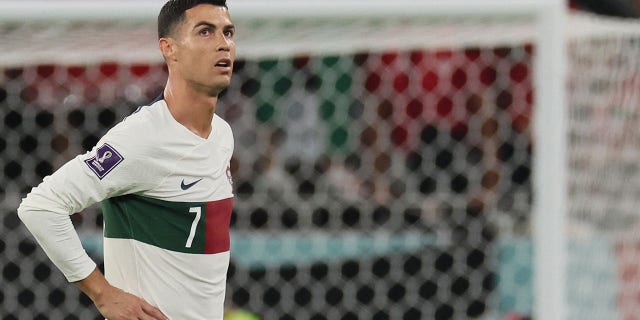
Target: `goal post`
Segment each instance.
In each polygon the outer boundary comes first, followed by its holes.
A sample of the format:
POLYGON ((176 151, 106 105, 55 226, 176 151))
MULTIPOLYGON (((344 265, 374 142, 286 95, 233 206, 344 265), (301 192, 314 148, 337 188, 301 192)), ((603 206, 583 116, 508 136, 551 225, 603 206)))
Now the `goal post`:
POLYGON ((533 229, 535 294, 535 317, 541 319, 568 319, 567 302, 567 264, 566 209, 568 186, 566 178, 567 159, 566 154, 567 132, 567 97, 566 86, 567 56, 566 3, 562 1, 552 1, 545 7, 539 8, 536 34, 537 58, 534 63, 536 98, 534 118, 534 138, 536 142, 533 165, 534 171, 534 192, 532 225, 533 229))
MULTIPOLYGON (((392 3, 376 0, 368 2, 359 0, 336 1, 338 0, 300 2, 292 0, 278 0, 273 3, 260 0, 249 0, 227 3, 233 10, 233 15, 239 19, 252 18, 290 18, 299 19, 323 17, 386 16, 384 15, 401 16, 475 15, 482 14, 497 15, 510 14, 531 14, 557 1, 551 0, 537 1, 527 0, 517 0, 510 2, 502 0, 485 0, 480 3, 468 0, 439 1, 435 0, 419 1, 402 0, 392 3)), ((3 3, 3 11, 0 15, 1 21, 40 20, 53 20, 62 19, 75 21, 92 19, 114 21, 133 19, 140 20, 155 20, 157 13, 164 2, 156 0, 143 0, 132 2, 122 0, 77 2, 72 0, 47 1, 43 0, 30 0, 29 3, 11 2, 3 3)))

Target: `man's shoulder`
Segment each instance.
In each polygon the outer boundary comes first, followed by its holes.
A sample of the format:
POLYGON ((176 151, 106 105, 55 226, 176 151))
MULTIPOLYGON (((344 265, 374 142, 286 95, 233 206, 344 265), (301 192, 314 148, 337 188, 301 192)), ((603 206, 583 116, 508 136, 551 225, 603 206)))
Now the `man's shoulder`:
POLYGON ((156 102, 152 104, 138 107, 133 113, 126 117, 119 123, 114 126, 109 132, 112 133, 126 134, 131 138, 142 138, 152 136, 151 133, 158 130, 158 120, 161 115, 159 113, 161 106, 158 105, 162 102, 156 102))
POLYGON ((225 131, 230 133, 232 129, 231 128, 230 124, 225 120, 216 114, 214 114, 214 116, 212 120, 212 125, 215 127, 221 128, 221 130, 225 131))
POLYGON ((130 153, 132 152, 137 154, 145 151, 152 142, 158 135, 159 127, 157 110, 159 107, 155 103, 150 105, 140 107, 135 111, 113 127, 102 137, 101 141, 126 150, 130 153))
POLYGON ((160 100, 148 105, 140 106, 130 115, 125 118, 121 123, 128 126, 143 126, 152 127, 159 122, 158 121, 162 116, 162 108, 166 105, 164 101, 160 100))

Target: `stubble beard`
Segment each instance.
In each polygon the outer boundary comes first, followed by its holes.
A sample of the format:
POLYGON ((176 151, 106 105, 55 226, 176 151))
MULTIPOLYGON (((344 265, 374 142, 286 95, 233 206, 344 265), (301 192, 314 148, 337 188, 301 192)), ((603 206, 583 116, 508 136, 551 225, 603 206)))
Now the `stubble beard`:
POLYGON ((231 78, 225 81, 220 80, 210 84, 206 84, 200 83, 193 81, 191 81, 191 86, 198 92, 200 92, 210 97, 217 97, 229 87, 231 83, 231 78))
POLYGON ((209 96, 213 97, 217 97, 223 92, 227 90, 230 85, 230 81, 227 81, 229 82, 223 84, 217 85, 212 86, 209 91, 209 96))

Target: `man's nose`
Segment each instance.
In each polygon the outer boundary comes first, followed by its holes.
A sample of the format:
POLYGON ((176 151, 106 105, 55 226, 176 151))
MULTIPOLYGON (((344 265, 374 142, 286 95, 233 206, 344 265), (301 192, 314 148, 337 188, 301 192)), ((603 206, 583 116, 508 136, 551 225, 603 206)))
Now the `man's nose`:
POLYGON ((218 48, 217 46, 218 51, 230 51, 231 47, 233 44, 233 40, 224 35, 224 33, 223 33, 218 37, 220 38, 218 42, 218 48))

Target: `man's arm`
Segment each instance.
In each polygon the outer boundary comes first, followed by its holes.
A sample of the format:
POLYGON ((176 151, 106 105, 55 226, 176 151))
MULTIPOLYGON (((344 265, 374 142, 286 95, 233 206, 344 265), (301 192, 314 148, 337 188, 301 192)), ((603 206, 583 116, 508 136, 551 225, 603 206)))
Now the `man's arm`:
POLYGON ((20 218, 34 236, 45 252, 54 263, 65 275, 67 279, 77 285, 94 303, 102 315, 111 320, 130 319, 157 319, 161 320, 168 319, 162 312, 142 299, 110 285, 83 248, 76 232, 71 222, 69 215, 47 211, 29 209, 28 205, 21 205, 18 211, 20 218))
POLYGON ((18 210, 18 214, 21 220, 37 241, 40 246, 51 260, 65 276, 69 282, 73 282, 86 278, 96 267, 95 262, 88 256, 81 243, 78 235, 75 230, 68 214, 54 212, 36 208, 36 204, 31 204, 35 195, 29 195, 32 197, 31 201, 24 200, 18 210))
POLYGON ((132 192, 129 188, 137 186, 132 184, 122 185, 121 180, 129 181, 132 169, 123 164, 108 177, 101 179, 91 171, 85 160, 96 156, 95 150, 86 155, 79 156, 67 163, 32 190, 22 202, 18 210, 18 215, 51 260, 63 273, 69 282, 73 282, 92 299, 102 314, 111 320, 128 319, 166 319, 161 312, 140 298, 125 292, 110 285, 102 274, 96 269, 96 265, 83 248, 78 235, 69 216, 97 202, 120 193, 132 192), (123 176, 127 179, 118 179, 118 175, 123 176))
POLYGON ((128 293, 120 289, 110 285, 100 271, 96 267, 87 278, 74 283, 86 294, 90 297, 102 315, 111 320, 130 319, 146 319, 169 320, 160 310, 138 297, 128 293))

